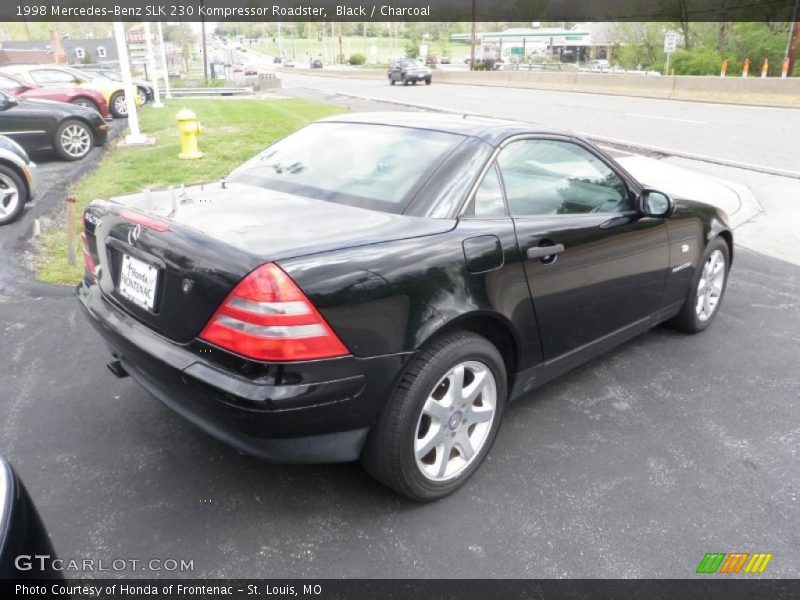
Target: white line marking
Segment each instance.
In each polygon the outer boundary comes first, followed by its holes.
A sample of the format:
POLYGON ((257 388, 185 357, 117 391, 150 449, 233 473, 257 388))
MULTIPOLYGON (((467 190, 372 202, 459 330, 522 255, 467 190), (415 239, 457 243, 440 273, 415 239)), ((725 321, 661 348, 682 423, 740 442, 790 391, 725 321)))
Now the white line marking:
POLYGON ((661 116, 627 112, 626 115, 644 118, 658 119, 663 120, 678 121, 687 123, 700 124, 706 124, 706 121, 703 121, 687 119, 661 116))

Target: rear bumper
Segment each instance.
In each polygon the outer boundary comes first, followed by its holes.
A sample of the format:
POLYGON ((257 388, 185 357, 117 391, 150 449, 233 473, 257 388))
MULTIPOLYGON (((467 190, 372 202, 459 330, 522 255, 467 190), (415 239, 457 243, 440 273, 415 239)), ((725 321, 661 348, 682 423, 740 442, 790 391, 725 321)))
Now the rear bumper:
POLYGON ((232 368, 231 354, 195 341, 186 345, 177 344, 153 332, 103 297, 97 285, 84 282, 77 287, 78 298, 92 324, 101 335, 126 372, 145 389, 167 406, 214 437, 248 454, 270 461, 304 463, 345 462, 358 459, 369 429, 384 403, 390 398, 397 380, 410 354, 393 355, 364 359, 354 357, 274 365, 240 361, 238 372, 232 368), (225 354, 225 367, 206 358, 214 353, 225 354), (242 376, 241 371, 257 372, 255 377, 242 376), (254 363, 259 369, 244 369, 254 363))

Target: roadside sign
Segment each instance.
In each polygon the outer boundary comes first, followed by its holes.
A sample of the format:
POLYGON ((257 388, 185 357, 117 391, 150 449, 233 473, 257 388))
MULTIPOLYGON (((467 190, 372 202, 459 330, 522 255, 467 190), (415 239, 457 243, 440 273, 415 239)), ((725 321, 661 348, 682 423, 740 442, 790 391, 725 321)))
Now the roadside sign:
POLYGON ((678 38, 676 34, 670 32, 665 35, 664 42, 664 52, 668 54, 674 53, 676 51, 678 38))

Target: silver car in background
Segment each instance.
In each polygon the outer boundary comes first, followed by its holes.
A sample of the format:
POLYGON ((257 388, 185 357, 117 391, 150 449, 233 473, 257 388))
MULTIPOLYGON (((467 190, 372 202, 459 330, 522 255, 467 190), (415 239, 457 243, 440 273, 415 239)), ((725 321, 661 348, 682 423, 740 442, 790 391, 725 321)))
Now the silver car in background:
POLYGON ((17 143, 8 137, 0 135, 0 226, 14 221, 24 209, 26 203, 30 201, 36 196, 37 172, 36 164, 30 159, 24 149, 17 143))

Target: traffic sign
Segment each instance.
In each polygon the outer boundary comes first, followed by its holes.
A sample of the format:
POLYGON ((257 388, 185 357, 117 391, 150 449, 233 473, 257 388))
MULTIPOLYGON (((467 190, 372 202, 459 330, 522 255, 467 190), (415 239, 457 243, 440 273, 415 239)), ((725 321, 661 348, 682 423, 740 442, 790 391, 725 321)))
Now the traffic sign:
POLYGON ((665 35, 664 42, 664 52, 668 54, 674 53, 676 51, 678 38, 677 34, 669 32, 665 35))

